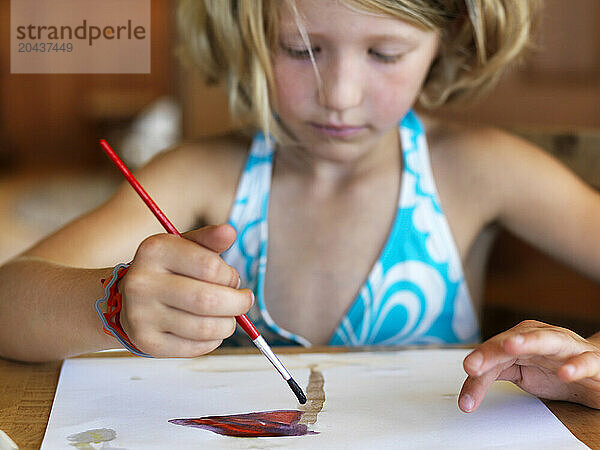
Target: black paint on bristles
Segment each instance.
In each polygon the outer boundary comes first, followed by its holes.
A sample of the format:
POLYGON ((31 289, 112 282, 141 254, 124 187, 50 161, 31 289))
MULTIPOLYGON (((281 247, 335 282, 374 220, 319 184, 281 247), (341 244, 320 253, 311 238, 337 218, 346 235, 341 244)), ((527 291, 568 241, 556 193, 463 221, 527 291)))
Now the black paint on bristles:
POLYGON ((304 404, 308 401, 304 393, 300 387, 293 378, 291 378, 286 381, 296 396, 300 404, 304 404))

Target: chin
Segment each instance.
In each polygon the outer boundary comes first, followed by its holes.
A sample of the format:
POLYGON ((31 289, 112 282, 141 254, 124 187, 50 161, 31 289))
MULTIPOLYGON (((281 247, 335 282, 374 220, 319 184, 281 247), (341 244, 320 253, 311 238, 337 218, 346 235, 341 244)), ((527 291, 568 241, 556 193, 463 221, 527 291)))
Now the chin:
POLYGON ((351 163, 362 158, 366 152, 366 148, 364 144, 343 142, 344 143, 333 142, 329 143, 312 143, 305 147, 305 151, 309 153, 314 157, 317 157, 325 161, 341 163, 351 163))
POLYGON ((334 163, 349 164, 358 161, 368 153, 371 149, 375 147, 378 141, 382 136, 369 127, 358 135, 352 136, 330 137, 325 136, 321 133, 317 132, 310 125, 297 131, 289 128, 283 128, 289 133, 290 137, 300 143, 300 147, 304 153, 314 158, 334 163))

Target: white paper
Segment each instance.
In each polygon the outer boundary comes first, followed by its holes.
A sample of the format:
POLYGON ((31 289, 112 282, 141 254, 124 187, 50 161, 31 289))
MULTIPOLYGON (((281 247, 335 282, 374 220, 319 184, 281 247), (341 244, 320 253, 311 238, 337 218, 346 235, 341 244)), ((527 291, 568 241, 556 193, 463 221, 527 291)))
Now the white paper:
POLYGON ((87 448, 136 449, 185 449, 200 448, 233 449, 268 448, 353 448, 468 449, 497 448, 557 449, 586 448, 539 400, 507 382, 495 382, 478 411, 467 415, 457 408, 457 396, 465 377, 461 364, 466 350, 416 350, 392 352, 280 355, 281 360, 303 388, 307 385, 311 367, 324 375, 326 401, 314 424, 308 428, 320 434, 291 437, 242 438, 222 436, 207 430, 171 424, 169 419, 245 413, 282 409, 297 409, 298 405, 287 384, 261 355, 207 356, 196 359, 90 358, 68 360, 64 363, 42 449, 71 448, 68 436, 94 429, 114 430, 117 438, 102 444, 92 444, 87 448))

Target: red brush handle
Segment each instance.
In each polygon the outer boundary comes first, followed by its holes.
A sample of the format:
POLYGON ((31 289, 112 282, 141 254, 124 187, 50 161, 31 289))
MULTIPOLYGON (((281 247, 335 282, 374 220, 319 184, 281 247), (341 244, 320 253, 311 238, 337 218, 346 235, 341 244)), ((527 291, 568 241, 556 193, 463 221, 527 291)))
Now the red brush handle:
MULTIPOLYGON (((103 139, 99 141, 103 150, 118 168, 125 178, 139 195, 168 233, 182 236, 179 232, 145 190, 106 141, 103 139)), ((246 315, 236 316, 236 321, 253 341, 260 336, 255 327, 246 315)))

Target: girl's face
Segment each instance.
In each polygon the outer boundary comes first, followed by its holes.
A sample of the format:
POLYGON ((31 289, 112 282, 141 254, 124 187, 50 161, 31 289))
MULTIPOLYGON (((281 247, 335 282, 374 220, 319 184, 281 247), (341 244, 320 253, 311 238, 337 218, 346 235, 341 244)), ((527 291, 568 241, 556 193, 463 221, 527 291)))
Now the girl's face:
POLYGON ((330 161, 349 162, 355 160, 394 133, 398 122, 413 105, 438 49, 439 38, 436 32, 428 31, 394 18, 351 9, 339 0, 296 0, 301 25, 306 30, 321 81, 321 88, 306 45, 300 33, 296 14, 288 8, 283 8, 279 33, 279 44, 273 55, 275 86, 275 110, 284 126, 310 154, 330 161))

